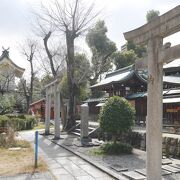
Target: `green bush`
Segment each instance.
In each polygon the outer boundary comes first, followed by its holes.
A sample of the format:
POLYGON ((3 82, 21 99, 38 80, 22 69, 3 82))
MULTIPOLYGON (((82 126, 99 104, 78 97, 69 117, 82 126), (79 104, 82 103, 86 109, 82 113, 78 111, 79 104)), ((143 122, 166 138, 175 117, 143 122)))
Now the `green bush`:
POLYGON ((101 152, 103 152, 103 154, 128 154, 132 153, 132 149, 133 149, 131 145, 123 143, 119 143, 121 142, 117 143, 108 143, 104 144, 101 146, 100 147, 101 152))
POLYGON ((127 100, 123 98, 116 96, 115 96, 108 99, 103 107, 100 112, 99 116, 100 126, 104 132, 112 134, 113 139, 115 144, 118 136, 122 135, 122 133, 129 131, 134 123, 135 115, 135 110, 127 100))
POLYGON ((0 115, 0 127, 5 127, 7 122, 8 122, 9 118, 8 117, 4 115, 0 115))
POLYGON ((36 122, 36 121, 35 117, 28 115, 11 115, 7 114, 9 115, 0 115, 0 127, 9 127, 9 126, 13 128, 14 130, 18 130, 18 131, 22 130, 26 130, 33 129, 36 122))
POLYGON ((31 147, 29 142, 28 142, 24 140, 16 140, 14 144, 13 143, 12 147, 17 147, 26 148, 30 148, 31 147))
POLYGON ((4 94, 6 95, 0 95, 0 114, 3 115, 9 113, 11 113, 12 112, 15 105, 15 100, 14 95, 8 94, 4 94))

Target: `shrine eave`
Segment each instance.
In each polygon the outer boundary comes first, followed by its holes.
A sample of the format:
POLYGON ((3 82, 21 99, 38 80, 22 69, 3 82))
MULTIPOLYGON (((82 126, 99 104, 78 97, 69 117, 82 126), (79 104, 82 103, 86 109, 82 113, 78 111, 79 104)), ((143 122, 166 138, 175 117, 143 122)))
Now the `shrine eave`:
POLYGON ((173 85, 180 86, 180 77, 176 76, 163 76, 163 83, 165 84, 169 84, 173 85))
POLYGON ((3 56, 3 54, 0 58, 0 62, 4 62, 2 61, 6 58, 11 65, 15 68, 15 76, 21 78, 25 70, 25 69, 20 67, 13 62, 8 56, 3 56))

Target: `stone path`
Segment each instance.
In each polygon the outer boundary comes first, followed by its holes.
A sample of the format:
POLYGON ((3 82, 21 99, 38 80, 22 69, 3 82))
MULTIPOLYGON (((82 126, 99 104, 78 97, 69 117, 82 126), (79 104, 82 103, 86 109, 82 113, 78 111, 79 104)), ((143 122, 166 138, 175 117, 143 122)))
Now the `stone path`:
MULTIPOLYGON (((61 147, 60 146, 53 143, 49 140, 43 137, 44 136, 39 136, 39 155, 43 157, 49 167, 50 170, 55 177, 56 179, 65 180, 112 180, 113 178, 109 176, 105 173, 91 165, 87 162, 78 157, 66 150, 61 147)), ((24 140, 25 139, 33 143, 34 139, 34 132, 30 131, 28 132, 24 132, 20 133, 20 134, 24 140)))
POLYGON ((54 180, 54 177, 50 174, 52 173, 46 172, 45 173, 41 173, 29 174, 24 174, 13 176, 0 176, 0 180, 54 180))
MULTIPOLYGON (((115 156, 109 156, 113 158, 109 158, 106 161, 106 156, 101 158, 109 163, 107 168, 103 160, 103 164, 101 159, 95 159, 98 157, 91 156, 87 153, 85 151, 89 152, 89 148, 83 148, 72 145, 76 142, 77 137, 71 135, 61 134, 62 139, 52 142, 51 139, 55 136, 51 135, 47 137, 39 136, 39 153, 44 159, 48 165, 50 170, 52 174, 48 173, 50 178, 44 177, 33 176, 24 175, 12 178, 8 176, 7 180, 12 180, 19 179, 25 180, 36 179, 40 180, 45 179, 75 180, 95 180, 93 179, 102 180, 108 180, 115 179, 103 172, 108 172, 118 179, 122 180, 126 180, 130 179, 139 180, 146 179, 145 174, 146 174, 145 169, 145 165, 143 165, 145 162, 145 152, 137 150, 134 155, 126 155, 121 157, 115 156), (128 171, 124 169, 125 165, 128 165, 128 171), (99 165, 103 171, 99 170, 99 165), (88 162, 82 159, 88 159, 88 162), (138 164, 134 164, 137 160, 138 164), (85 154, 86 158, 83 158, 85 154), (91 165, 92 161, 94 165, 91 165), (130 169, 132 165, 133 169, 130 169), (71 152, 68 151, 70 148, 71 152), (137 165, 140 163, 140 166, 137 165), (62 148, 65 147, 66 149, 62 148)), ((180 173, 172 173, 176 171, 169 171, 174 170, 180 169, 179 165, 175 165, 180 161, 171 159, 171 165, 167 159, 163 159, 163 172, 167 172, 165 176, 162 177, 163 180, 173 180, 180 179, 180 173)), ((27 132, 21 132, 20 134, 22 138, 27 140, 34 144, 34 131, 29 131, 27 132)))

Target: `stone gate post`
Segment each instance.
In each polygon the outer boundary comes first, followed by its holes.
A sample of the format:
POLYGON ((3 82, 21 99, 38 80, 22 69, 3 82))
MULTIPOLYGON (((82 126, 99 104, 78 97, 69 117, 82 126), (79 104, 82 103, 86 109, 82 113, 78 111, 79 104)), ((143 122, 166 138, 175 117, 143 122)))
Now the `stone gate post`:
POLYGON ((92 140, 88 137, 89 133, 88 126, 89 128, 89 108, 87 104, 83 104, 82 106, 81 104, 81 141, 82 145, 86 145, 87 143, 91 141, 92 140))

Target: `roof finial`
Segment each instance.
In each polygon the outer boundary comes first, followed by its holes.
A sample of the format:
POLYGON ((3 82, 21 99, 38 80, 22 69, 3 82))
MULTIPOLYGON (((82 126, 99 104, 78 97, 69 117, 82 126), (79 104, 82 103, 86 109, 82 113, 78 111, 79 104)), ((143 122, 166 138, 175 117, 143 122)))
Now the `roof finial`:
POLYGON ((2 45, 3 52, 2 50, 2 55, 8 57, 9 57, 9 51, 10 47, 9 46, 6 50, 2 45))

